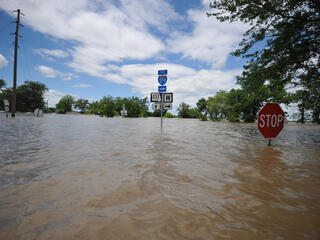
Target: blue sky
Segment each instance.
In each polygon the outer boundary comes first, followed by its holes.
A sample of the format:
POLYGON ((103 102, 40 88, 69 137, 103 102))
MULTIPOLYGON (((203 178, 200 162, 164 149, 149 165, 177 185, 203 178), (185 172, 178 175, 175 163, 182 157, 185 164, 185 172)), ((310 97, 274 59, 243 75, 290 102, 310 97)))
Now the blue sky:
POLYGON ((20 42, 18 65, 18 85, 27 80, 43 82, 49 89, 45 97, 53 107, 63 95, 70 94, 77 98, 86 98, 92 101, 98 100, 105 95, 125 97, 133 96, 144 97, 157 90, 157 69, 168 69, 167 92, 174 92, 174 103, 176 107, 183 101, 193 105, 202 97, 214 95, 216 91, 238 87, 235 83, 235 76, 241 74, 244 59, 232 57, 228 54, 235 49, 247 27, 240 23, 221 23, 212 17, 207 17, 209 1, 185 0, 143 0, 126 0, 112 1, 96 0, 60 1, 48 0, 44 1, 26 0, 0 0, 0 77, 7 81, 8 86, 12 86, 13 56, 13 47, 14 35, 9 34, 15 31, 15 24, 9 23, 15 20, 16 14, 13 10, 20 9, 25 14, 20 18, 24 27, 19 30, 23 37, 20 42))

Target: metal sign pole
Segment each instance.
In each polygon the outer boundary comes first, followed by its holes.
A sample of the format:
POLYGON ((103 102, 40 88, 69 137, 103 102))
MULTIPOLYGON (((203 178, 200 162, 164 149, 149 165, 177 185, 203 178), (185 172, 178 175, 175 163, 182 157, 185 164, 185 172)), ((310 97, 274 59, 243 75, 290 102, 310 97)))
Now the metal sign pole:
POLYGON ((161 93, 161 128, 162 130, 163 122, 163 93, 161 93))

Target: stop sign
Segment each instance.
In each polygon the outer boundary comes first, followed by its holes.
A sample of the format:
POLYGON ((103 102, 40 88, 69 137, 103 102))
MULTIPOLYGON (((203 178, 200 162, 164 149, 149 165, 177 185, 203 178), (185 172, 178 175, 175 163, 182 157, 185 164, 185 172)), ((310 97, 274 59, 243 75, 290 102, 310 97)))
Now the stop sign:
POLYGON ((284 113, 282 109, 278 103, 267 103, 260 111, 258 114, 258 128, 261 133, 264 137, 265 138, 275 138, 280 133, 283 128, 284 124, 284 113))

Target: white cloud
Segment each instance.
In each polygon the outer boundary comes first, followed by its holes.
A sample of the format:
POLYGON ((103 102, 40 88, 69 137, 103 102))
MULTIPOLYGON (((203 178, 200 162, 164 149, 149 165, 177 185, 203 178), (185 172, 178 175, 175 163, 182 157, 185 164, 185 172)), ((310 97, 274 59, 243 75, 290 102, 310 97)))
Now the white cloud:
POLYGON ((89 84, 84 84, 80 83, 82 84, 77 84, 73 85, 73 87, 78 88, 89 88, 93 86, 89 84))
POLYGON ((58 71, 55 70, 49 67, 42 65, 41 66, 37 66, 35 69, 42 73, 45 77, 50 78, 54 78, 58 75, 58 71))
POLYGON ((44 97, 45 101, 49 101, 48 102, 49 107, 55 107, 55 105, 59 102, 61 98, 67 95, 70 95, 76 98, 78 98, 78 95, 67 93, 59 91, 53 89, 49 89, 44 95, 44 97))
POLYGON ((70 55, 66 52, 59 49, 51 49, 41 48, 39 49, 35 49, 35 52, 41 56, 41 57, 52 61, 55 60, 51 57, 60 58, 65 58, 69 56, 70 55))
POLYGON ((8 64, 8 62, 5 57, 1 54, 0 55, 0 69, 7 66, 8 64))
POLYGON ((72 78, 78 77, 72 73, 63 73, 50 67, 43 65, 39 65, 41 66, 36 66, 35 69, 48 78, 52 78, 61 77, 62 79, 67 81, 72 80, 72 78))
MULTIPOLYGON (((67 95, 71 95, 76 100, 80 99, 81 98, 79 95, 75 94, 58 91, 53 89, 49 89, 49 90, 45 92, 44 97, 45 101, 49 101, 48 102, 49 107, 55 107, 55 105, 59 102, 61 98, 67 95)), ((84 98, 89 100, 89 102, 93 102, 98 100, 94 98, 93 98, 84 98)))
MULTIPOLYGON (((187 27, 191 26, 190 32, 173 30, 182 18, 166 0, 145 0, 97 1, 83 0, 73 1, 63 0, 55 1, 9 0, 0 0, 0 8, 7 9, 22 9, 26 16, 23 21, 35 30, 53 37, 71 42, 73 47, 67 51, 73 59, 66 64, 76 71, 120 84, 129 84, 135 92, 140 93, 145 96, 149 96, 150 92, 157 90, 157 69, 164 68, 169 69, 168 90, 175 93, 175 102, 179 103, 183 101, 193 105, 200 97, 206 97, 221 89, 227 90, 235 86, 234 77, 242 71, 238 69, 227 71, 218 70, 225 64, 228 55, 239 41, 244 30, 244 26, 238 23, 230 24, 217 22, 214 17, 207 18, 204 6, 208 4, 207 0, 203 0, 201 9, 189 10, 187 15, 184 19, 187 27), (161 60, 169 63, 149 64, 126 64, 126 60, 139 62, 151 59, 167 59, 167 52, 180 54, 184 57, 207 63, 210 68, 199 70, 177 64, 169 64, 170 60, 161 60)), ((66 79, 70 79, 75 76, 71 73, 63 73, 47 66, 42 65, 35 68, 48 78, 60 77, 66 79)), ((64 56, 60 51, 45 49, 47 50, 39 50, 42 54, 55 57, 64 56)))
POLYGON ((164 49, 164 45, 161 40, 154 36, 148 31, 149 27, 168 29, 168 21, 177 15, 169 4, 162 0, 158 1, 149 0, 144 2, 123 0, 120 4, 113 5, 112 1, 99 1, 95 2, 87 0, 71 1, 66 0, 54 1, 27 1, 12 0, 10 1, 0 0, 0 5, 4 9, 15 9, 19 7, 25 14, 24 22, 32 27, 36 30, 57 38, 74 41, 75 45, 72 52, 74 66, 81 65, 78 71, 86 71, 83 67, 86 63, 101 65, 109 61, 115 61, 119 62, 125 59, 132 59, 143 60, 157 55, 160 51, 164 49), (161 23, 161 27, 154 27, 161 23), (162 13, 166 10, 165 14, 162 13))
POLYGON ((169 33, 171 22, 175 20, 180 20, 183 18, 177 14, 169 3, 164 0, 156 0, 158 1, 150 0, 139 1, 127 0, 121 0, 122 5, 122 9, 127 15, 131 22, 135 26, 139 28, 145 28, 147 23, 151 28, 159 30, 159 31, 169 33))
POLYGON ((157 79, 157 69, 168 69, 168 80, 166 84, 168 92, 174 92, 175 105, 183 101, 189 104, 193 105, 201 98, 211 96, 218 90, 229 90, 233 88, 238 88, 235 84, 235 76, 241 73, 241 69, 227 71, 223 71, 214 69, 204 70, 197 70, 182 65, 166 63, 159 64, 142 64, 124 65, 118 69, 118 75, 127 81, 132 87, 134 92, 137 92, 145 96, 149 96, 151 91, 156 93, 158 84, 157 79))
POLYGON ((246 29, 244 25, 239 22, 231 23, 221 23, 213 17, 206 17, 206 9, 197 10, 189 10, 187 18, 189 21, 193 23, 193 30, 189 33, 176 31, 172 33, 167 42, 170 51, 174 53, 179 53, 186 57, 208 63, 212 64, 213 67, 218 68, 223 67, 226 62, 228 55, 234 50, 241 39, 243 33, 246 29))

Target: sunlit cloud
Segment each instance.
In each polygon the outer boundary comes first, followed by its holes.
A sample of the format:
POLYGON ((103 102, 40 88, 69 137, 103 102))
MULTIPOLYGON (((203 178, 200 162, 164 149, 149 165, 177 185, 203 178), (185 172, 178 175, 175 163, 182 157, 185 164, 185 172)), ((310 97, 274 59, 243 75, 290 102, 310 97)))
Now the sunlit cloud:
POLYGON ((8 62, 6 58, 1 54, 0 55, 0 69, 7 66, 8 64, 8 62))
POLYGON ((74 85, 73 86, 73 87, 78 88, 89 88, 93 86, 89 84, 76 84, 74 85))
POLYGON ((62 79, 67 81, 71 80, 76 77, 73 73, 63 73, 50 67, 43 65, 39 65, 41 66, 36 66, 35 69, 41 73, 43 75, 48 78, 54 78, 61 77, 62 79))
POLYGON ((35 49, 34 51, 43 58, 52 61, 54 61, 54 58, 65 58, 69 56, 70 55, 66 52, 59 49, 51 49, 41 48, 39 49, 35 49))
POLYGON ((59 91, 53 89, 49 89, 44 95, 44 97, 45 101, 49 101, 48 102, 49 107, 55 107, 55 105, 59 102, 61 98, 67 95, 70 95, 74 97, 74 98, 78 98, 79 96, 75 94, 72 94, 59 91))

